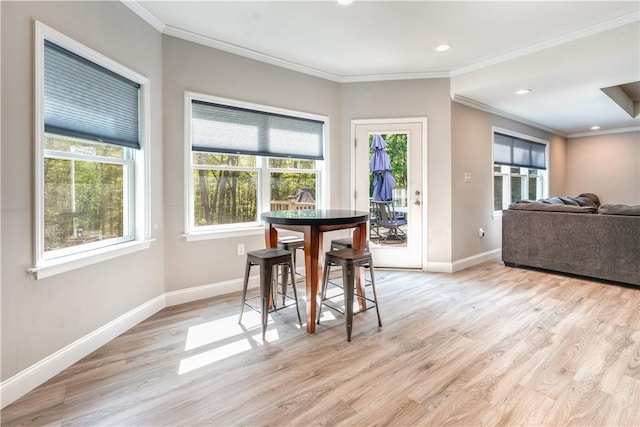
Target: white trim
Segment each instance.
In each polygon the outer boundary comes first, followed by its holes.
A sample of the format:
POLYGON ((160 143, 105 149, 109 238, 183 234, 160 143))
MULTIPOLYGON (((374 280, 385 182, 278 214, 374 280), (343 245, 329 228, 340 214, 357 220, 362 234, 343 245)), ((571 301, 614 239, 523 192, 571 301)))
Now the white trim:
POLYGON ((164 34, 227 52, 309 75, 340 83, 363 82, 394 80, 450 78, 464 74, 541 51, 573 41, 616 28, 638 21, 637 12, 633 12, 589 27, 501 55, 474 63, 451 71, 359 75, 338 75, 316 68, 311 67, 279 58, 237 45, 225 42, 166 25, 143 6, 139 0, 120 0, 135 13, 159 31, 164 34))
POLYGON ((452 273, 480 264, 493 259, 501 257, 502 252, 501 248, 477 254, 469 257, 454 261, 451 265, 452 269, 452 273))
POLYGON ((521 117, 490 106, 488 105, 454 93, 452 100, 457 103, 482 111, 499 116, 536 128, 561 137, 567 137, 567 134, 557 130, 549 128, 537 123, 521 117))
POLYGON ((484 60, 475 63, 452 71, 451 76, 453 77, 482 69, 497 64, 515 59, 551 48, 619 27, 638 21, 638 12, 632 12, 625 15, 576 31, 520 49, 515 50, 508 53, 484 60))
MULTIPOLYGON (((165 298, 167 307, 196 301, 241 291, 244 278, 240 278, 221 282, 203 285, 175 291, 165 292, 165 298)), ((250 276, 248 286, 249 289, 258 288, 259 284, 259 274, 250 276)))
MULTIPOLYGON (((5 407, 91 353, 161 310, 167 307, 241 291, 244 277, 227 281, 188 288, 175 291, 166 292, 142 304, 64 347, 0 383, 0 409, 5 407)), ((259 287, 259 273, 249 277, 248 288, 253 289, 259 287)), ((303 273, 305 267, 299 266, 296 271, 303 273)))
POLYGON ((27 269, 27 272, 33 275, 38 280, 84 267, 102 262, 149 248, 155 239, 147 240, 136 240, 105 247, 67 256, 44 261, 38 265, 27 269))
MULTIPOLYGON (((421 201, 422 233, 423 234, 421 252, 422 250, 421 267, 421 271, 428 271, 428 225, 429 221, 428 214, 428 137, 428 117, 408 117, 406 118, 368 119, 359 119, 351 120, 350 129, 350 153, 351 165, 355 165, 356 151, 355 138, 357 125, 420 123, 421 127, 421 131, 422 145, 421 150, 423 154, 421 175, 422 179, 421 185, 422 187, 421 201)), ((350 172, 350 203, 351 209, 355 209, 356 172, 353 166, 350 172)))
POLYGON ((452 263, 444 262, 427 262, 427 263, 425 267, 425 271, 429 272, 448 273, 452 273, 453 271, 453 267, 452 263))
POLYGON ((198 241, 240 237, 253 236, 264 234, 264 228, 262 225, 257 227, 249 227, 242 229, 239 228, 227 230, 209 231, 185 233, 181 236, 187 241, 198 241))
POLYGON ((65 272, 136 251, 148 248, 151 242, 150 173, 151 140, 150 135, 151 110, 150 91, 150 80, 145 77, 92 49, 51 28, 39 21, 35 21, 35 80, 34 84, 35 98, 35 175, 34 224, 34 250, 33 257, 35 266, 26 270, 38 279, 65 272), (133 210, 133 216, 125 219, 125 226, 128 221, 133 220, 133 227, 126 227, 127 234, 123 239, 135 239, 93 249, 93 247, 102 245, 78 246, 78 250, 68 255, 64 255, 67 251, 60 252, 62 256, 54 258, 48 257, 44 250, 44 157, 45 153, 44 128, 44 40, 48 40, 65 48, 74 53, 140 85, 140 150, 133 150, 133 168, 129 167, 129 172, 133 169, 133 184, 124 188, 129 209, 133 210))
POLYGON ((339 83, 362 82, 419 79, 450 78, 449 71, 433 72, 402 73, 371 75, 357 75, 343 76, 283 59, 240 46, 197 34, 181 29, 170 26, 166 26, 163 33, 177 38, 251 59, 308 75, 339 83))
POLYGON ((163 22, 147 9, 137 0, 121 0, 122 3, 130 9, 141 18, 157 30, 158 32, 163 33, 166 27, 165 23, 163 22))
POLYGON ((478 254, 469 257, 454 261, 450 263, 446 262, 431 262, 427 263, 425 271, 443 273, 454 273, 462 270, 485 262, 497 258, 501 257, 502 249, 498 248, 493 250, 478 254))
MULTIPOLYGON (((325 159, 329 157, 329 147, 330 121, 328 116, 243 101, 188 91, 184 92, 184 143, 183 147, 184 183, 184 232, 182 236, 188 241, 195 241, 257 234, 254 221, 242 229, 236 224, 223 225, 208 227, 196 227, 194 221, 194 209, 192 149, 191 135, 192 101, 195 100, 264 112, 284 115, 296 118, 308 119, 322 122, 324 127, 323 136, 323 150, 325 159)), ((328 179, 327 172, 326 160, 317 160, 315 169, 300 172, 316 173, 321 178, 316 181, 316 201, 323 206, 328 206, 328 189, 324 182, 328 179)), ((258 174, 258 201, 260 207, 267 204, 262 202, 268 192, 268 183, 264 183, 269 168, 266 164, 258 162, 255 168, 245 168, 249 170, 256 170, 258 174)), ((261 160, 267 156, 256 156, 261 160)), ((238 167, 232 170, 240 170, 238 167)))
POLYGON ((0 408, 5 407, 89 354, 164 308, 165 304, 165 294, 156 297, 120 316, 32 365, 6 380, 0 383, 0 408))
POLYGON ((620 128, 616 129, 604 130, 592 131, 579 133, 569 134, 567 135, 567 139, 576 138, 605 135, 621 133, 636 132, 640 131, 640 126, 633 126, 635 127, 620 128))

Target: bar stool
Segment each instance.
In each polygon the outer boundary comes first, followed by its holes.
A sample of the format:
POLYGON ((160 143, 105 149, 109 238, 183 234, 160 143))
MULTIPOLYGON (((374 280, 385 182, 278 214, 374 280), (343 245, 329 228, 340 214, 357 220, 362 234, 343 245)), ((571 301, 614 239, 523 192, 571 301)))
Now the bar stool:
MULTIPOLYGON (((268 316, 270 301, 272 296, 277 296, 277 287, 274 295, 273 278, 273 270, 275 266, 287 264, 290 269, 296 309, 299 323, 302 324, 301 318, 298 306, 298 301, 293 270, 293 259, 291 251, 275 248, 268 248, 247 252, 246 268, 242 293, 242 299, 239 323, 241 323, 245 304, 251 308, 256 309, 247 303, 246 296, 251 267, 257 264, 260 268, 260 292, 261 308, 262 338, 264 341, 268 320, 268 316)), ((275 305, 276 298, 272 298, 275 305)), ((284 307, 284 297, 283 299, 283 309, 284 307)))
POLYGON ((326 252, 323 278, 322 291, 317 317, 317 324, 320 324, 322 306, 324 305, 340 313, 345 315, 345 320, 347 336, 347 340, 351 342, 354 297, 363 298, 374 305, 366 308, 365 310, 375 307, 378 320, 379 327, 383 326, 382 325, 378 307, 371 253, 363 250, 343 249, 339 250, 326 252), (342 267, 343 281, 343 290, 345 310, 343 312, 336 307, 325 302, 331 299, 326 296, 328 285, 329 268, 333 265, 342 267), (369 267, 373 295, 373 299, 368 298, 364 295, 359 295, 354 293, 355 283, 355 267, 369 267))
MULTIPOLYGON (((353 245, 352 241, 353 241, 351 237, 347 238, 333 239, 331 242, 330 249, 331 251, 345 249, 352 249, 353 245)), ((367 250, 368 252, 369 246, 369 242, 367 239, 365 250, 367 250)))
POLYGON ((331 242, 330 249, 331 251, 345 249, 351 249, 352 247, 352 238, 350 237, 348 238, 333 239, 331 242))
MULTIPOLYGON (((294 236, 286 236, 278 239, 278 248, 291 251, 293 258, 293 269, 296 274, 302 277, 305 277, 301 274, 297 273, 296 267, 297 263, 297 259, 296 255, 298 250, 300 249, 304 250, 304 240, 302 237, 294 236)), ((288 265, 282 265, 281 273, 282 281, 282 291, 283 305, 287 294, 287 290, 289 275, 289 269, 288 265)))

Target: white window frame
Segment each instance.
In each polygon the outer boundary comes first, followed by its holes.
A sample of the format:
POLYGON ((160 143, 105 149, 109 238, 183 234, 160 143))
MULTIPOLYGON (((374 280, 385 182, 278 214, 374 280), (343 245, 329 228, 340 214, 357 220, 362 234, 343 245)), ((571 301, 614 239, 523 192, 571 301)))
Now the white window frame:
MULTIPOLYGON (((36 20, 35 31, 35 168, 34 266, 26 270, 39 279, 62 273, 148 248, 151 243, 149 183, 150 145, 150 80, 36 20), (44 114, 44 40, 48 40, 66 49, 130 80, 140 84, 140 149, 125 149, 125 158, 121 160, 100 158, 100 162, 123 163, 129 172, 123 181, 129 214, 124 220, 126 237, 72 247, 49 254, 45 253, 44 242, 45 231, 44 218, 44 157, 52 154, 57 155, 45 149, 44 114)), ((97 156, 91 156, 69 153, 65 153, 60 157, 95 161, 97 156)))
MULTIPOLYGON (((316 169, 299 169, 303 173, 316 173, 316 199, 318 207, 323 206, 323 201, 328 200, 325 182, 328 178, 326 168, 328 153, 327 135, 329 134, 329 117, 274 107, 192 92, 185 92, 184 101, 184 121, 185 125, 184 136, 184 168, 185 172, 184 187, 185 202, 184 215, 184 230, 183 237, 188 241, 194 241, 264 234, 263 222, 259 221, 248 223, 225 224, 195 227, 195 223, 193 187, 194 189, 191 131, 192 109, 191 110, 192 101, 195 100, 271 113, 316 120, 324 122, 324 138, 323 145, 325 161, 316 160, 316 169)), ((260 212, 268 211, 270 199, 269 190, 270 172, 284 171, 284 169, 269 168, 268 156, 256 156, 256 168, 231 168, 235 170, 258 170, 258 208, 260 212)), ((221 166, 209 167, 218 170, 221 166)), ((197 168, 203 168, 200 164, 197 168)))
POLYGON ((493 211, 493 219, 502 219, 502 210, 507 209, 511 202, 511 176, 519 176, 523 178, 522 189, 522 194, 528 196, 528 189, 529 169, 534 169, 538 170, 537 180, 538 190, 541 190, 541 198, 548 198, 549 188, 549 171, 550 167, 549 156, 549 141, 501 128, 496 127, 492 127, 491 141, 492 153, 492 163, 491 204, 493 211), (545 155, 547 170, 521 167, 520 173, 514 174, 510 171, 513 166, 501 165, 497 165, 493 163, 494 155, 494 137, 495 133, 499 133, 539 143, 545 145, 545 155), (494 209, 495 191, 494 181, 497 176, 503 176, 502 196, 502 209, 496 210, 494 209), (500 166, 501 172, 494 171, 494 168, 500 166))

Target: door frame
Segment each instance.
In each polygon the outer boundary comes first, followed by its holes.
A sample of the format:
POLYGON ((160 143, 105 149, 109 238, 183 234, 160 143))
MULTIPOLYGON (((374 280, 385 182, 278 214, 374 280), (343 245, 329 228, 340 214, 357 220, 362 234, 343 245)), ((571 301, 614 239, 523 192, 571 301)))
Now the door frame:
POLYGON ((427 271, 428 259, 428 237, 429 233, 428 220, 428 173, 427 169, 428 151, 427 130, 428 122, 427 117, 405 117, 401 118, 360 119, 353 119, 350 123, 350 158, 351 162, 350 181, 350 205, 351 209, 355 209, 355 194, 356 172, 355 168, 356 154, 355 141, 357 125, 375 125, 413 123, 420 122, 422 130, 421 134, 422 146, 421 171, 420 169, 422 191, 421 202, 421 212, 423 231, 421 251, 422 251, 421 268, 422 271, 427 271))

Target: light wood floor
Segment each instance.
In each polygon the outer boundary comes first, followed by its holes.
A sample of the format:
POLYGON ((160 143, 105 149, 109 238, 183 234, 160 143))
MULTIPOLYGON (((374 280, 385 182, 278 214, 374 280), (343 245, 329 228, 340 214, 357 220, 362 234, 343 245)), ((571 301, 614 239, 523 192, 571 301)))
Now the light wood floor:
POLYGON ((470 426, 491 425, 520 426, 640 426, 640 289, 506 267, 496 260, 455 274, 377 271, 378 289, 383 327, 378 329, 373 309, 355 317, 353 341, 347 344, 342 317, 326 318, 313 336, 297 325, 293 308, 274 313, 265 344, 261 340, 257 314, 247 314, 242 328, 237 322, 239 295, 235 294, 167 308, 96 351, 2 411, 2 425, 205 425, 218 426, 241 425, 307 426, 316 425, 470 426))

